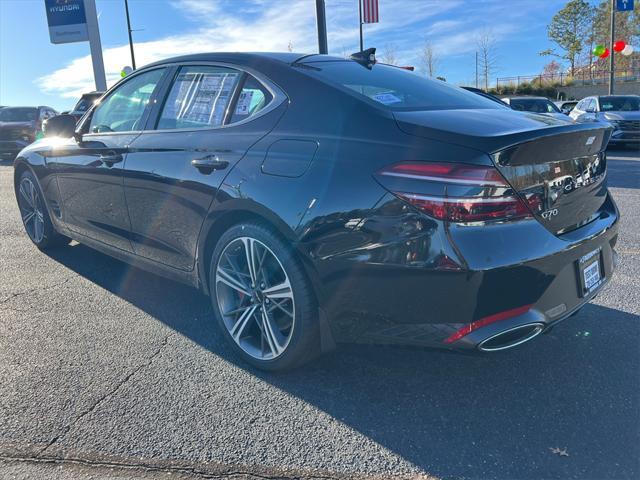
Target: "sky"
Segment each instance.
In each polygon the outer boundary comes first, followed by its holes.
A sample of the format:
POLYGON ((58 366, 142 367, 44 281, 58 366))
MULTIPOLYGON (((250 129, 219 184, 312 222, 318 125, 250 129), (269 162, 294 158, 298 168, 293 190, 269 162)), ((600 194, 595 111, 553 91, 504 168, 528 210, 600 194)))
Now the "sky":
MULTIPOLYGON (((538 74, 552 58, 539 56, 538 52, 551 47, 546 35, 546 27, 552 16, 565 4, 567 0, 379 0, 381 22, 364 26, 365 47, 377 47, 379 57, 393 50, 399 64, 413 66, 424 71, 419 54, 428 40, 441 60, 436 74, 455 84, 475 85, 475 56, 477 36, 489 31, 494 38, 497 67, 491 83, 497 77, 538 74)), ((137 67, 163 58, 190 53, 213 51, 287 51, 290 46, 295 52, 308 53, 317 51, 315 0, 129 0, 137 67)), ((0 105, 47 105, 63 111, 71 108, 81 93, 95 90, 88 42, 54 45, 50 43, 43 0, 0 0, 0 105)), ((107 80, 109 86, 119 79, 119 72, 125 65, 131 65, 123 0, 96 0, 107 80)), ((344 56, 359 50, 358 23, 358 0, 326 0, 329 53, 344 56)))

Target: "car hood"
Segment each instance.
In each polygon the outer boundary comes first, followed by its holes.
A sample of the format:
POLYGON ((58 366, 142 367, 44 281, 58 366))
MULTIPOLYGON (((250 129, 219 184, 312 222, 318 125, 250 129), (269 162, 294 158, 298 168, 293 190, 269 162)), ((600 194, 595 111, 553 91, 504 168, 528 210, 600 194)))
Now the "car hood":
POLYGON ((577 124, 565 115, 555 116, 502 109, 476 109, 472 110, 449 110, 393 112, 399 128, 406 133, 422 137, 467 146, 490 154, 513 145, 546 135, 555 135, 578 130, 601 129, 603 125, 589 124, 577 124))
POLYGON ((640 120, 640 111, 611 111, 609 112, 604 112, 603 116, 606 120, 610 120, 614 121, 619 120, 640 120))

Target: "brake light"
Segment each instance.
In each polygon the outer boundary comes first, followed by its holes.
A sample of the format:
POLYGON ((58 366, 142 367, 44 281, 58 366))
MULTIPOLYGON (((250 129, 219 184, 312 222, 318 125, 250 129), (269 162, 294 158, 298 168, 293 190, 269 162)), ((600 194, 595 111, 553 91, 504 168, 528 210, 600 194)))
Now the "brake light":
POLYGON ((460 339, 478 329, 499 321, 518 316, 523 314, 529 311, 532 305, 526 305, 501 312, 485 317, 466 325, 444 340, 443 343, 450 344, 460 339))
POLYGON ((386 168, 377 173, 382 184, 403 200, 436 219, 462 223, 523 218, 532 216, 530 208, 514 191, 498 171, 493 166, 480 166, 450 163, 404 162, 386 168), (430 182, 427 189, 427 185, 415 184, 415 180, 430 182), (437 192, 433 194, 421 193, 424 189, 437 192), (384 181, 384 177, 395 180, 392 184, 384 181), (407 179, 406 183, 400 179, 407 179))

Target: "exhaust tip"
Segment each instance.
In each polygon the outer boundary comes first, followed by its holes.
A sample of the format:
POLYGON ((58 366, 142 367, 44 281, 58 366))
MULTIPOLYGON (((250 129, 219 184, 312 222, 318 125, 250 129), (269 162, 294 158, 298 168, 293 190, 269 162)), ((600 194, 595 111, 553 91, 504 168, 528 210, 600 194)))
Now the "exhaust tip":
POLYGON ((522 344, 534 338, 544 331, 545 325, 541 323, 530 323, 532 324, 521 325, 504 331, 494 335, 484 340, 478 345, 478 349, 485 352, 491 352, 509 349, 522 344))

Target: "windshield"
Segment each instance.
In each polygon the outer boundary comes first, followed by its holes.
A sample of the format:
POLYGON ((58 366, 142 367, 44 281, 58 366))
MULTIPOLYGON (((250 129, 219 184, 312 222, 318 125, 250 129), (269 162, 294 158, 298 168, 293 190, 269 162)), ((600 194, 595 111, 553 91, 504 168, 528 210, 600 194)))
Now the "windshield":
POLYGON ((539 113, 561 113, 557 106, 550 101, 545 99, 511 99, 510 102, 511 107, 515 110, 532 112, 539 113))
POLYGON ((17 108, 8 107, 0 109, 0 121, 5 122, 21 122, 36 121, 38 114, 38 109, 34 108, 17 108))
POLYGON ((609 111, 640 111, 640 97, 630 96, 605 96, 600 98, 600 110, 604 112, 609 111))
POLYGON ((377 64, 370 70, 353 61, 331 61, 327 62, 308 62, 302 71, 310 75, 318 77, 327 83, 339 86, 378 105, 394 110, 433 110, 466 109, 493 109, 506 108, 491 100, 438 80, 432 80, 413 72, 401 68, 377 64))

